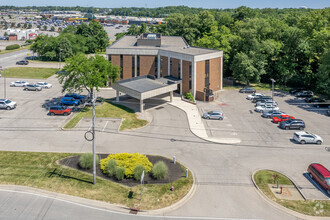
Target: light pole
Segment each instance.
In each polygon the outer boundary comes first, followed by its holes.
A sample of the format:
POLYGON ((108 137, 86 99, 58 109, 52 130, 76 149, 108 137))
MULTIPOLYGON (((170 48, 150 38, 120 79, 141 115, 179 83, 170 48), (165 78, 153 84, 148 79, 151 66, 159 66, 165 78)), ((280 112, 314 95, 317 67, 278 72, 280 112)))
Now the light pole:
POLYGON ((96 184, 96 160, 95 155, 96 157, 95 152, 95 97, 93 89, 92 92, 92 101, 93 111, 92 124, 92 128, 93 136, 94 136, 92 144, 93 150, 93 184, 96 184))
POLYGON ((274 112, 274 102, 273 98, 274 90, 274 84, 276 81, 275 80, 271 78, 272 84, 272 115, 274 112))
POLYGON ((6 99, 6 70, 9 68, 5 68, 1 70, 4 72, 4 99, 6 99))
POLYGON ((61 69, 61 51, 64 49, 60 48, 59 51, 60 49, 59 56, 59 69, 61 69))

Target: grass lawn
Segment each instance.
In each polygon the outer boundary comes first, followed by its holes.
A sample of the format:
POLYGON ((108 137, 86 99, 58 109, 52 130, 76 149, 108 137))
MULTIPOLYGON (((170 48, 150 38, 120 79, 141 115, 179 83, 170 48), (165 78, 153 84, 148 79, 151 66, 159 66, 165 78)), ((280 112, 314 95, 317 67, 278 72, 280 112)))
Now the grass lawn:
MULTIPOLYGON (((250 86, 251 87, 257 90, 272 90, 272 86, 271 84, 261 83, 256 83, 258 84, 251 83, 250 86)), ((292 88, 286 86, 278 85, 275 84, 274 86, 274 90, 279 90, 285 92, 290 92, 288 91, 292 88)), ((224 89, 240 89, 244 86, 228 86, 224 85, 224 89)))
POLYGON ((262 171, 257 172, 253 178, 260 189, 267 197, 281 205, 285 207, 300 213, 313 216, 325 216, 329 217, 330 215, 330 201, 310 201, 308 200, 304 201, 282 200, 275 197, 269 188, 268 184, 274 184, 273 174, 277 174, 279 176, 278 181, 279 179, 279 184, 286 185, 292 185, 292 183, 288 178, 281 174, 273 171, 266 170, 262 170, 262 171), (323 212, 317 213, 318 209, 314 210, 314 206, 315 208, 319 206, 322 205, 323 207, 323 212))
MULTIPOLYGON (((7 69, 6 72, 6 76, 10 78, 22 78, 41 79, 46 79, 55 74, 58 69, 54 68, 44 68, 24 67, 12 67, 7 69)), ((4 75, 3 72, 2 75, 4 75)))
POLYGON ((172 183, 163 185, 159 184, 151 185, 145 184, 142 202, 140 199, 140 185, 133 187, 132 188, 97 177, 97 181, 95 185, 92 184, 93 176, 89 174, 59 165, 55 161, 71 156, 79 154, 59 153, 18 152, 8 152, 0 151, 0 184, 22 185, 69 195, 77 196, 85 198, 107 202, 114 204, 120 204, 129 207, 137 207, 144 210, 159 209, 170 205, 180 200, 188 193, 191 188, 193 180, 191 173, 189 174, 189 178, 182 178, 172 183), (133 191, 133 198, 128 199, 129 191, 133 191), (176 188, 173 192, 169 190, 172 185, 176 188))
MULTIPOLYGON (((101 106, 96 106, 95 110, 96 112, 96 117, 106 117, 119 118, 123 118, 122 124, 120 128, 120 130, 125 130, 137 128, 145 126, 148 122, 145 120, 138 119, 136 113, 135 115, 134 111, 126 107, 121 105, 113 104, 110 100, 106 100, 101 106)), ((92 117, 92 109, 93 108, 89 107, 84 109, 80 112, 75 115, 64 127, 64 128, 69 129, 74 128, 82 118, 87 117, 92 117)))
POLYGON ((21 47, 17 49, 11 50, 2 50, 1 49, 0 54, 5 54, 18 51, 26 49, 30 49, 30 46, 32 45, 27 45, 29 46, 24 46, 24 48, 21 47))

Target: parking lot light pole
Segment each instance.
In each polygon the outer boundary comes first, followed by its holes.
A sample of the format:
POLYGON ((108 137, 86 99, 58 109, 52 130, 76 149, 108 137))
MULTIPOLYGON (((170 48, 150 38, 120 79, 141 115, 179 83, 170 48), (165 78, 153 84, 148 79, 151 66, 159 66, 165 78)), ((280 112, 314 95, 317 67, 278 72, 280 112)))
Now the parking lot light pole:
POLYGON ((59 71, 61 68, 61 51, 64 49, 60 48, 59 51, 60 49, 59 56, 59 71))
POLYGON ((271 78, 272 84, 272 115, 274 112, 274 101, 273 97, 274 93, 274 84, 276 81, 275 80, 271 78))
POLYGON ((92 127, 93 139, 92 143, 93 153, 93 184, 96 184, 96 163, 95 146, 95 94, 94 96, 95 90, 94 92, 92 88, 92 106, 93 110, 92 123, 92 127))

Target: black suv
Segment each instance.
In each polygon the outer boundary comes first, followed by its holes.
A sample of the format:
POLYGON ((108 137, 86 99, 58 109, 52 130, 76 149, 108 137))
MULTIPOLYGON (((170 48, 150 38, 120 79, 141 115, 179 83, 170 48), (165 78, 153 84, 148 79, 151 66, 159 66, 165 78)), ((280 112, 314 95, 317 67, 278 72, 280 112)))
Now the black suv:
POLYGON ((253 103, 257 103, 258 101, 267 100, 271 100, 273 99, 269 96, 264 96, 257 98, 253 98, 251 102, 253 103))
POLYGON ((279 127, 283 129, 289 130, 290 129, 296 129, 303 130, 305 128, 305 124, 303 120, 299 119, 291 119, 293 120, 289 120, 280 122, 280 123, 279 127))

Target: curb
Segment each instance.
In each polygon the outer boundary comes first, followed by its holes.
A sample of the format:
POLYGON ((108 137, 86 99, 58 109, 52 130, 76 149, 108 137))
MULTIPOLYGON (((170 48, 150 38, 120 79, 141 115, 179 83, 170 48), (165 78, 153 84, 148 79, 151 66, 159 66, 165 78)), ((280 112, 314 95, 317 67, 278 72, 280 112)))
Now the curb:
MULTIPOLYGON (((287 208, 277 203, 272 200, 262 192, 255 182, 254 180, 254 176, 258 171, 265 170, 276 172, 280 173, 280 172, 274 170, 266 169, 258 169, 253 172, 251 176, 251 180, 253 184, 255 187, 256 192, 261 196, 261 198, 269 204, 281 211, 301 219, 310 220, 326 220, 330 219, 329 217, 325 217, 311 216, 300 213, 287 208)), ((287 177, 293 184, 295 187, 305 200, 306 200, 305 197, 298 188, 296 184, 289 178, 285 175, 281 173, 283 175, 287 177)))

